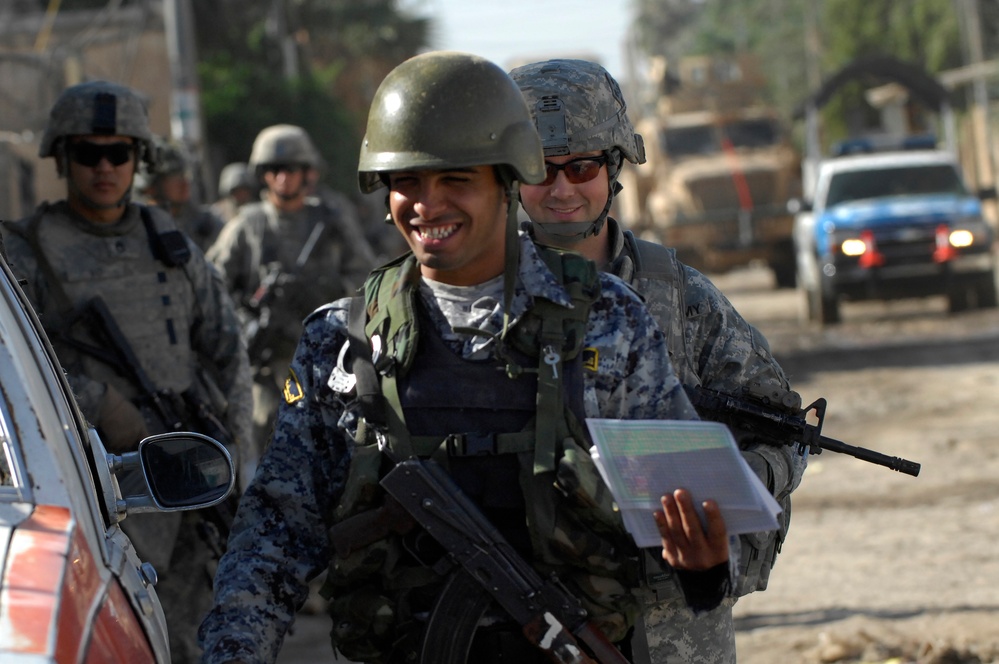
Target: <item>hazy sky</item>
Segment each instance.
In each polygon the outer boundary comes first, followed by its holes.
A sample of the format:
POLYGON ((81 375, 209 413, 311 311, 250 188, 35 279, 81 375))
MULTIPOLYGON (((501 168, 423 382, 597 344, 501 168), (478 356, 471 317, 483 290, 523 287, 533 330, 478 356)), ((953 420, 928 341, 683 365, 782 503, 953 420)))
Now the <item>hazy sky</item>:
POLYGON ((561 56, 583 57, 598 60, 620 81, 625 75, 625 48, 627 29, 631 21, 631 0, 410 0, 406 3, 416 12, 436 18, 436 31, 432 37, 437 48, 470 52, 488 58, 506 69, 525 62, 561 56))

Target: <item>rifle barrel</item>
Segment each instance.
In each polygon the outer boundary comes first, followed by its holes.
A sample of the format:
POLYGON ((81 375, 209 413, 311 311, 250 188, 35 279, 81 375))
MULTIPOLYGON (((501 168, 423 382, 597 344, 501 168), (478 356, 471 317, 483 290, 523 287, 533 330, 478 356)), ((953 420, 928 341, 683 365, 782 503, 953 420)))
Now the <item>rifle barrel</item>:
POLYGON ((891 469, 914 477, 919 475, 921 464, 903 458, 891 456, 872 450, 861 447, 850 445, 841 441, 822 435, 819 439, 819 447, 825 450, 848 454, 862 460, 875 464, 887 467, 891 469))

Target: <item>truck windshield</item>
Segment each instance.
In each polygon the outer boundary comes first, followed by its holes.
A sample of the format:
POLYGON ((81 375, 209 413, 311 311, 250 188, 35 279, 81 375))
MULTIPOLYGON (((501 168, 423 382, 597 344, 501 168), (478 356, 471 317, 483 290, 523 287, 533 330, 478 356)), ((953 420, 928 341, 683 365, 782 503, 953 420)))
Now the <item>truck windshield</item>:
POLYGON ((758 148, 771 146, 777 144, 779 136, 777 128, 774 122, 768 119, 756 119, 735 121, 725 125, 725 133, 734 148, 758 148))
POLYGON ((966 191, 956 170, 948 165, 931 165, 844 172, 833 175, 830 181, 826 204, 827 208, 846 202, 883 197, 928 194, 951 194, 964 195, 966 191))
MULTIPOLYGON (((722 142, 719 137, 719 128, 714 125, 693 126, 668 128, 663 134, 663 150, 674 159, 682 157, 719 154, 722 150, 722 142)), ((733 148, 763 148, 777 144, 779 139, 779 130, 771 119, 748 119, 729 122, 723 126, 724 135, 733 148)))
POLYGON ((663 132, 663 148, 666 154, 673 158, 697 155, 706 155, 718 153, 721 149, 713 126, 707 125, 677 128, 669 128, 663 132))

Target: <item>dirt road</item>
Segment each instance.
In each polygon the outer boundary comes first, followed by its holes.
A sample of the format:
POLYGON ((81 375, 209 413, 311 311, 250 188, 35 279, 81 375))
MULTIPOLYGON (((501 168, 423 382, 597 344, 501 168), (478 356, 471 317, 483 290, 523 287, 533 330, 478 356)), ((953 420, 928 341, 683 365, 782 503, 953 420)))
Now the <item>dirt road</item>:
MULTIPOLYGON (((846 305, 843 324, 823 331, 798 322, 799 300, 794 291, 774 291, 764 270, 747 270, 714 278, 743 314, 766 334, 774 351, 806 403, 823 396, 829 403, 824 434, 849 443, 922 463, 917 479, 829 451, 811 459, 806 477, 794 497, 791 532, 767 589, 740 600, 735 609, 740 664, 884 663, 955 664, 999 662, 999 370, 999 310, 947 316, 943 299, 846 305)), ((281 655, 281 664, 330 660, 327 618, 303 616, 281 655)))
POLYGON ((999 557, 995 552, 999 534, 999 311, 975 312, 956 317, 946 315, 944 299, 845 305, 843 324, 823 331, 797 320, 799 301, 794 291, 771 291, 765 273, 750 271, 715 278, 743 314, 769 337, 772 348, 806 403, 823 396, 829 403, 824 434, 847 442, 922 463, 918 479, 831 452, 812 458, 802 485, 794 495, 791 531, 767 590, 742 599, 735 608, 739 661, 744 664, 833 662, 999 663, 999 557))

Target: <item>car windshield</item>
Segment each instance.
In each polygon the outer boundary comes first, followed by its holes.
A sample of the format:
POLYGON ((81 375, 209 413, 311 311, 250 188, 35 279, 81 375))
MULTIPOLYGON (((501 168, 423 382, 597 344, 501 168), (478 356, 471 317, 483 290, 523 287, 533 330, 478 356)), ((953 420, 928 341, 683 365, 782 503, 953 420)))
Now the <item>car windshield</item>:
POLYGON ((846 202, 882 197, 928 194, 953 194, 964 195, 966 191, 957 172, 952 166, 944 164, 927 165, 843 172, 832 176, 826 201, 827 208, 846 202))

